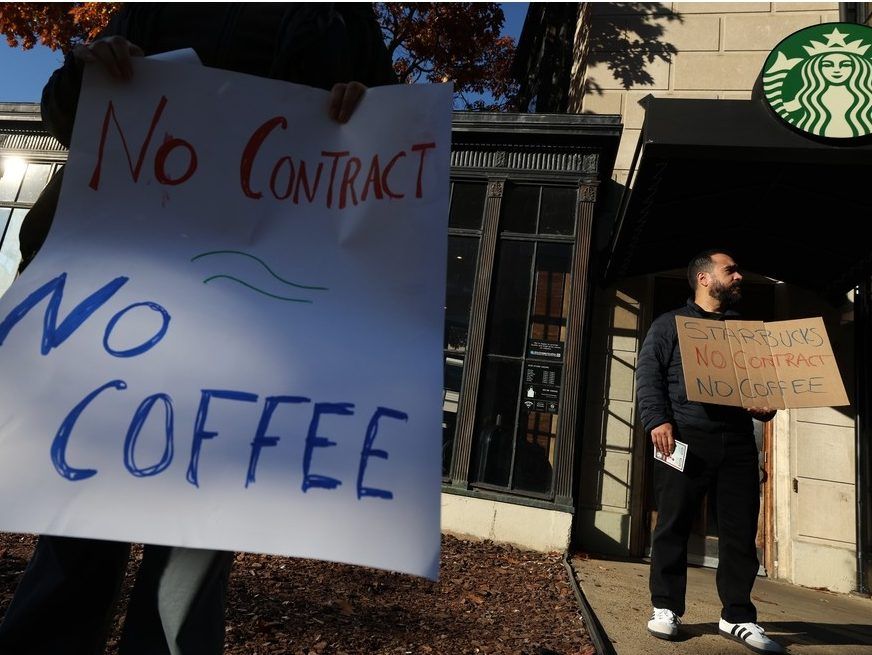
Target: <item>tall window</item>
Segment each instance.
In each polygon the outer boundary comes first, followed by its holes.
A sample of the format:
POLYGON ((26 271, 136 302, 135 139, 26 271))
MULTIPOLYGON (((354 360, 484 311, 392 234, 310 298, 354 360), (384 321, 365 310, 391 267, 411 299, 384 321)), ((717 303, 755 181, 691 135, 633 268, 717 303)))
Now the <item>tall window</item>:
POLYGON ((27 212, 37 199, 51 177, 60 165, 51 163, 29 162, 20 157, 0 157, 0 295, 10 286, 16 275, 20 261, 19 243, 18 236, 24 218, 27 212))
POLYGON ((482 181, 455 181, 452 185, 452 191, 450 204, 444 344, 445 360, 443 398, 443 454, 442 467, 443 477, 447 477, 452 461, 463 370, 466 358, 470 313, 486 194, 486 183, 482 181))
POLYGON ((547 497, 551 496, 555 458, 557 425, 561 402, 561 386, 571 281, 571 267, 576 214, 577 192, 575 188, 529 185, 507 185, 502 204, 500 231, 490 304, 474 437, 471 478, 475 484, 547 497))

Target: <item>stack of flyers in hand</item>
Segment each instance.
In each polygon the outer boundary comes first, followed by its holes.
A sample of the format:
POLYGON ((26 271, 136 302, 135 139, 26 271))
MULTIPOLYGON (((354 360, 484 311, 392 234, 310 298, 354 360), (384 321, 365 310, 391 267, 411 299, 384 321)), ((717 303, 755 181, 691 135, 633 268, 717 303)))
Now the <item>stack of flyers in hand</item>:
POLYGON ((654 458, 661 461, 670 466, 678 470, 683 472, 687 453, 687 444, 683 442, 676 440, 674 450, 672 454, 668 456, 663 455, 655 446, 654 451, 654 458))

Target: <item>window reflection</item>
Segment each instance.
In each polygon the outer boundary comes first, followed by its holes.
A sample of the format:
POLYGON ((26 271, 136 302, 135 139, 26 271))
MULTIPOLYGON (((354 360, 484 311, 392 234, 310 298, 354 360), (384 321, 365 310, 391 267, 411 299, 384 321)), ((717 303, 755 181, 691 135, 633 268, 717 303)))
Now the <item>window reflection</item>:
MULTIPOLYGON (((0 245, 0 295, 4 294, 16 277, 21 260, 19 237, 20 229, 28 210, 21 208, 17 208, 11 211, 8 222, 3 231, 2 245, 0 245)), ((4 214, 5 208, 0 208, 0 219, 4 214)))
POLYGON ((555 187, 543 187, 542 191, 541 206, 538 232, 542 234, 563 235, 572 235, 574 231, 575 215, 575 208, 577 200, 577 190, 573 188, 555 187))
POLYGON ((0 295, 6 291, 16 276, 21 258, 20 253, 19 234, 21 226, 30 207, 39 197, 50 178, 53 170, 58 164, 30 162, 20 157, 1 157, 0 162, 0 295))
MULTIPOLYGON (((443 345, 445 357, 443 395, 443 421, 442 474, 444 478, 449 476, 453 456, 457 417, 460 401, 461 386, 467 346, 472 298, 474 287, 480 237, 449 235, 448 247, 445 316, 443 345)), ((483 205, 477 210, 480 214, 483 210, 483 205)), ((484 189, 484 184, 479 184, 480 189, 484 189)), ((482 203, 485 194, 482 190, 482 203)))
POLYGON ((27 168, 27 163, 21 158, 4 157, 0 159, 0 202, 12 202, 16 199, 20 185, 27 168))
POLYGON ((463 368, 463 358, 446 357, 444 369, 443 406, 443 421, 442 426, 443 430, 442 451, 442 477, 448 477, 453 457, 453 447, 455 435, 463 368))
POLYGON ((27 167, 17 198, 17 202, 22 203, 34 203, 48 182, 51 170, 51 164, 38 164, 30 163, 27 167))
POLYGON ((555 443, 558 415, 554 413, 524 410, 521 414, 517 441, 513 479, 515 488, 533 492, 544 493, 550 491, 553 476, 555 443))
POLYGON ((523 355, 527 329, 528 305, 530 295, 531 267, 534 250, 534 243, 526 241, 502 240, 499 245, 491 299, 491 307, 485 348, 485 352, 501 355, 514 356, 523 355))
POLYGON ((486 197, 486 182, 453 182, 449 218, 449 224, 450 228, 477 230, 481 229, 483 215, 486 197))
POLYGON ((520 378, 520 362, 491 359, 486 364, 479 396, 479 409, 476 422, 476 443, 474 455, 474 477, 476 481, 505 487, 509 485, 509 477, 511 469, 515 420, 520 378))
POLYGON ((535 268, 533 305, 530 315, 530 332, 528 348, 528 356, 537 357, 558 361, 562 360, 563 347, 566 339, 566 331, 569 309, 571 275, 570 274, 572 245, 563 243, 538 244, 535 268))
POLYGON ((478 250, 478 238, 450 236, 448 246, 444 349, 451 352, 462 353, 466 351, 471 306, 478 250))
POLYGON ((534 234, 536 231, 540 186, 508 184, 505 188, 502 204, 500 227, 502 231, 534 234))

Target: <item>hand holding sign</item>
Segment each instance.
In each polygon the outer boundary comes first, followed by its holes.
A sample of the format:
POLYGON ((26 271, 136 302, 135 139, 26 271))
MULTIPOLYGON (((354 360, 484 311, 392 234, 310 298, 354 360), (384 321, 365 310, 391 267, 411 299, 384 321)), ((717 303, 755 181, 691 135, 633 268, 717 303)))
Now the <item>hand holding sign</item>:
POLYGON ((144 56, 144 51, 137 45, 132 43, 122 36, 115 35, 101 38, 86 44, 78 45, 73 52, 74 59, 80 65, 88 63, 97 63, 112 77, 118 80, 130 80, 133 75, 133 67, 131 58, 144 56))

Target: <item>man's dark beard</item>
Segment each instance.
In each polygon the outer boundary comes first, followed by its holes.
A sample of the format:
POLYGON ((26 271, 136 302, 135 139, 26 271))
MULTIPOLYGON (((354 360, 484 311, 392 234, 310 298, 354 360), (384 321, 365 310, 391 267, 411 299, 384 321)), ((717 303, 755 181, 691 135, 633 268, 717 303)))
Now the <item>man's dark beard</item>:
POLYGON ((741 284, 737 283, 729 287, 715 280, 709 291, 709 295, 720 303, 722 307, 728 307, 733 305, 741 300, 741 284))

